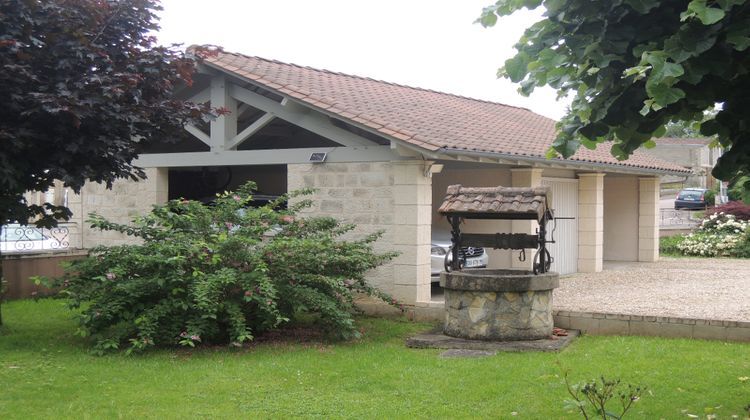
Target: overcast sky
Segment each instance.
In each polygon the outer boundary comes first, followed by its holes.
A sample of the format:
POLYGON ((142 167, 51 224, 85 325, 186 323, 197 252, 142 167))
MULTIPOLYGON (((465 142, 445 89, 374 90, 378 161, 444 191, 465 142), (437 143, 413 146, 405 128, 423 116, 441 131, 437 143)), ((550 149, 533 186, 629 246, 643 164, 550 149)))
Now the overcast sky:
POLYGON ((500 20, 495 28, 487 29, 473 22, 492 0, 315 0, 162 0, 163 8, 159 37, 160 43, 205 44, 219 45, 228 51, 346 73, 524 107, 543 115, 557 119, 563 115, 566 104, 555 101, 555 94, 551 89, 539 90, 529 98, 522 97, 510 81, 496 78, 496 71, 514 52, 512 47, 522 34, 524 29, 542 17, 540 12, 525 12, 500 20))

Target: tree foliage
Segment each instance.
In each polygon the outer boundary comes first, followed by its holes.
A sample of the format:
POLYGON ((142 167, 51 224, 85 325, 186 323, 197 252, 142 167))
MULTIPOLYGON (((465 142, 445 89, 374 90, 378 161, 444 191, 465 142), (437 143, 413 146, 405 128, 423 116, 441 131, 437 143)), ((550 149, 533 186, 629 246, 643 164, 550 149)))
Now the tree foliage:
POLYGON ((699 128, 694 127, 693 123, 684 121, 677 121, 673 122, 666 123, 666 128, 664 136, 672 138, 697 138, 702 137, 699 128))
POLYGON ((116 178, 143 178, 144 172, 131 163, 144 145, 154 139, 169 139, 180 131, 185 122, 198 120, 209 111, 205 107, 173 100, 173 94, 179 85, 191 83, 193 61, 172 47, 156 46, 152 32, 158 29, 155 11, 160 9, 157 0, 0 0, 0 155, 0 224, 13 220, 25 223, 29 218, 41 217, 40 224, 54 224, 55 219, 69 217, 69 210, 49 204, 27 206, 22 196, 27 191, 46 191, 56 178, 77 192, 86 181, 102 182, 110 186, 116 178))
POLYGON ((494 26, 499 16, 506 16, 524 7, 532 9, 542 6, 546 9, 545 18, 528 28, 516 46, 517 54, 505 62, 499 74, 520 84, 520 93, 527 95, 537 87, 547 85, 557 89, 559 96, 573 95, 570 111, 558 124, 559 133, 552 145, 551 155, 571 156, 581 144, 591 149, 606 141, 612 142, 611 153, 619 159, 626 159, 637 147, 653 145, 652 138, 662 136, 668 123, 678 121, 701 121, 704 112, 718 103, 722 105, 720 112, 700 125, 700 133, 706 136, 717 135, 721 145, 728 149, 712 172, 716 178, 727 180, 750 172, 750 88, 750 4, 743 0, 624 0, 602 1, 576 0, 501 0, 485 8, 479 20, 484 26, 494 26))
POLYGON ((696 121, 680 120, 667 122, 664 137, 679 138, 700 138, 705 137, 700 132, 700 128, 702 123, 714 118, 718 110, 712 108, 704 113, 701 119, 696 121))

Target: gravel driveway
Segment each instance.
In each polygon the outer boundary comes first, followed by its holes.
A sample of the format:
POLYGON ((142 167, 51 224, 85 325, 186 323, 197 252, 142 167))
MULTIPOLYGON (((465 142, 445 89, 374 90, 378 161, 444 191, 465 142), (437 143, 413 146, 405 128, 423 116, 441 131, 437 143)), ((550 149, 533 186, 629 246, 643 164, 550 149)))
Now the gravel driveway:
POLYGON ((741 321, 750 321, 750 260, 722 259, 664 258, 657 263, 605 263, 605 271, 598 273, 584 273, 561 277, 559 288, 554 291, 554 310, 611 313, 741 321))

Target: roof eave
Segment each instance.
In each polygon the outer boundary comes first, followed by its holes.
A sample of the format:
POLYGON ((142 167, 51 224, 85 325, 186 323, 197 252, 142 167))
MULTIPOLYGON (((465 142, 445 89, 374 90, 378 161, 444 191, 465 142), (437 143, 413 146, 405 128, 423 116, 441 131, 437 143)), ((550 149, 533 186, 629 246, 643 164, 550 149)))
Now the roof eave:
POLYGON ((689 170, 680 171, 664 169, 648 168, 621 165, 605 163, 558 159, 549 159, 541 157, 527 156, 493 152, 470 151, 451 148, 446 148, 442 151, 448 155, 481 157, 501 159, 510 161, 527 163, 531 165, 537 164, 561 166, 568 167, 572 169, 600 171, 639 175, 666 175, 685 176, 690 174, 689 170))

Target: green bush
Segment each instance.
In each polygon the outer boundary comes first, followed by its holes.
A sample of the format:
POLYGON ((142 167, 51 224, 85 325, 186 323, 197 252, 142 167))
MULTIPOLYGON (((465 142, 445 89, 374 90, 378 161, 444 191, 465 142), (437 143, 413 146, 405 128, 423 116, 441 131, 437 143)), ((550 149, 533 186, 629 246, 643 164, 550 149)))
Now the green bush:
POLYGON ((744 232, 744 233, 732 251, 732 256, 739 258, 750 258, 750 228, 744 232))
POLYGON ((707 204, 707 207, 711 207, 715 206, 715 201, 716 195, 717 193, 715 189, 708 189, 704 194, 704 199, 707 204))
POLYGON ((685 237, 682 235, 672 235, 674 236, 660 237, 660 254, 669 256, 670 255, 681 255, 681 252, 678 246, 683 241, 685 237))
POLYGON ((142 244, 92 248, 89 258, 71 263, 60 284, 72 307, 79 309, 80 334, 91 338, 96 351, 129 347, 128 352, 154 346, 213 344, 241 345, 258 334, 278 327, 301 314, 313 315, 315 322, 333 337, 347 339, 358 335, 352 316, 354 296, 359 293, 377 296, 394 305, 394 300, 365 282, 364 273, 395 257, 394 253, 377 254, 371 247, 381 234, 376 232, 356 241, 341 239, 354 228, 330 218, 296 218, 295 213, 310 202, 303 201, 284 210, 279 209, 287 197, 259 208, 248 207, 255 184, 249 183, 236 192, 219 195, 213 205, 207 206, 195 201, 173 200, 126 225, 113 223, 93 214, 90 220, 94 228, 125 233, 142 239, 142 244))
POLYGON ((750 204, 750 176, 740 176, 731 182, 729 186, 728 193, 728 197, 730 201, 740 201, 746 204, 750 204))

